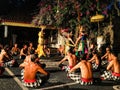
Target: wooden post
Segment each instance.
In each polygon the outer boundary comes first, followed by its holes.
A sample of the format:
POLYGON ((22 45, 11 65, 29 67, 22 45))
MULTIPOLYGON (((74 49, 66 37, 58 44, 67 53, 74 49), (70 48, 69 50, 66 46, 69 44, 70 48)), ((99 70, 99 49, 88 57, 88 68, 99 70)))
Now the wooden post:
POLYGON ((7 38, 8 36, 8 26, 5 25, 4 28, 4 38, 7 38))

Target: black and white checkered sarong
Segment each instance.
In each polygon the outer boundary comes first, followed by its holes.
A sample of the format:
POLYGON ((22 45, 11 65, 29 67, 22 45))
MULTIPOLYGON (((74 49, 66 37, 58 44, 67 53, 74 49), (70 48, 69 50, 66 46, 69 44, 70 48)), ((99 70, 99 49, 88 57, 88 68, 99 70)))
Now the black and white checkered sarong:
POLYGON ((36 80, 37 81, 33 82, 28 83, 30 82, 24 82, 24 70, 25 69, 21 70, 21 77, 23 85, 27 87, 39 87, 41 85, 42 81, 42 80, 39 75, 36 76, 36 80))
POLYGON ((113 72, 108 71, 104 71, 104 72, 101 76, 102 79, 105 80, 120 80, 120 76, 116 76, 111 73, 113 72))
POLYGON ((68 72, 70 71, 70 67, 67 65, 66 65, 62 67, 62 70, 66 70, 64 71, 68 72))
POLYGON ((108 61, 106 60, 102 60, 101 65, 103 66, 108 64, 108 61))
POLYGON ((68 77, 77 83, 80 83, 82 85, 92 85, 93 83, 92 79, 90 82, 86 82, 82 80, 80 74, 76 73, 72 72, 74 73, 68 73, 68 77))
POLYGON ((13 65, 13 61, 11 60, 12 61, 5 62, 3 63, 3 67, 12 67, 13 65))
POLYGON ((97 70, 99 65, 95 64, 97 63, 92 63, 92 68, 93 70, 97 70))

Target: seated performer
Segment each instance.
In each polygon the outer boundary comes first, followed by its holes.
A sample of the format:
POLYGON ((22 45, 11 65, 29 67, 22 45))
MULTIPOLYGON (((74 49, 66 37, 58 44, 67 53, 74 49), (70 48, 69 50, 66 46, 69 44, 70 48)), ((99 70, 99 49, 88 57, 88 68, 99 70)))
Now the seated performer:
POLYGON ((107 70, 105 71, 104 72, 101 76, 101 79, 104 80, 120 80, 120 64, 118 60, 116 59, 118 58, 114 59, 110 62, 109 63, 107 67, 107 70))
POLYGON ((91 59, 88 61, 93 64, 92 65, 93 70, 97 70, 100 65, 100 59, 97 54, 97 51, 92 51, 92 55, 93 55, 91 59))
POLYGON ((12 56, 16 56, 20 54, 20 48, 19 50, 18 45, 19 44, 15 43, 11 50, 11 52, 12 56))
POLYGON ((20 51, 20 59, 25 59, 25 58, 28 54, 28 46, 25 44, 24 44, 22 49, 20 51))
POLYGON ((45 75, 46 79, 46 81, 49 77, 49 73, 47 72, 40 66, 36 63, 35 62, 36 58, 35 55, 31 55, 31 61, 29 62, 24 62, 21 64, 20 65, 21 68, 24 68, 22 74, 21 72, 22 76, 22 79, 21 77, 23 85, 29 87, 39 87, 41 85, 42 81, 42 80, 39 73, 36 72, 39 72, 45 75))
POLYGON ((72 50, 70 50, 66 53, 68 54, 59 62, 59 66, 63 69, 62 70, 68 71, 76 65, 77 61, 77 59, 75 55, 73 53, 72 55, 72 50), (67 60, 68 60, 68 64, 70 65, 63 65, 62 63, 67 60))
POLYGON ((81 61, 70 70, 68 75, 70 79, 74 80, 76 82, 81 84, 82 85, 88 85, 93 84, 93 79, 92 66, 90 62, 86 61, 86 55, 83 55, 83 57, 81 57, 81 61), (79 68, 81 71, 81 73, 79 74, 72 71, 74 71, 79 68))
POLYGON ((16 60, 11 60, 4 49, 2 49, 0 55, 0 75, 1 73, 1 76, 4 71, 4 67, 6 67, 10 66, 10 67, 14 65, 15 61, 16 60))
POLYGON ((107 47, 106 49, 106 53, 101 57, 102 63, 101 61, 101 65, 103 65, 107 64, 111 61, 117 58, 111 51, 110 47, 107 47), (103 60, 104 59, 106 60, 103 60))
POLYGON ((28 49, 28 53, 29 55, 31 50, 35 50, 35 49, 32 42, 30 42, 29 45, 28 49))

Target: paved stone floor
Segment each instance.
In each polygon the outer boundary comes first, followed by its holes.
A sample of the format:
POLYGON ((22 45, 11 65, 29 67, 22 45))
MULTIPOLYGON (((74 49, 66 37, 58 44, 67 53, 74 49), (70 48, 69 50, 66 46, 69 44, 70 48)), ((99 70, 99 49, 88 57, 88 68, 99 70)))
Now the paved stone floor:
MULTIPOLYGON (((120 81, 117 82, 113 81, 107 81, 97 82, 92 85, 88 86, 83 86, 79 84, 75 83, 66 76, 67 73, 63 71, 62 72, 58 66, 58 59, 57 61, 48 59, 46 60, 47 59, 42 59, 41 61, 42 63, 46 63, 46 65, 47 65, 45 69, 49 72, 50 72, 50 77, 48 81, 49 82, 47 82, 40 87, 38 88, 22 88, 19 82, 17 81, 20 81, 20 70, 22 70, 18 67, 12 67, 8 68, 13 74, 14 75, 9 75, 11 74, 7 71, 5 71, 3 76, 0 76, 0 90, 116 90, 112 87, 115 85, 120 85, 120 81), (16 80, 17 79, 19 80, 16 80)), ((99 72, 94 72, 94 76, 95 78, 99 77, 99 72)), ((18 60, 19 64, 23 61, 22 60, 18 60)), ((115 89, 118 90, 120 90, 120 89, 115 89)))

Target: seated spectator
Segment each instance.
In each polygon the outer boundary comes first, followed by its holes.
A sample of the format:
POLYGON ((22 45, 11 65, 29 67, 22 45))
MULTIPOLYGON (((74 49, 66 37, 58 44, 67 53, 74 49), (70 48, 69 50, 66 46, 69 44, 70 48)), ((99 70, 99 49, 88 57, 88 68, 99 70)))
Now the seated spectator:
POLYGON ((3 50, 3 46, 0 42, 0 52, 1 50, 2 48, 3 50))
POLYGON ((31 56, 30 60, 31 58, 30 62, 24 62, 21 64, 20 65, 21 68, 24 68, 21 74, 22 74, 22 82, 24 86, 31 87, 39 87, 41 85, 42 81, 41 76, 40 78, 40 74, 36 73, 38 72, 41 73, 45 75, 47 81, 49 78, 49 73, 47 72, 40 66, 35 62, 36 58, 35 55, 31 55, 31 56))
POLYGON ((65 50, 64 46, 60 45, 59 46, 58 50, 57 48, 58 54, 59 52, 62 57, 63 57, 65 52, 64 50, 65 50))
POLYGON ((14 56, 16 56, 20 54, 20 48, 19 50, 18 45, 19 44, 15 43, 11 50, 11 54, 14 56))
POLYGON ((28 53, 29 55, 31 50, 35 50, 34 46, 33 48, 33 43, 31 42, 30 41, 28 49, 28 53))
POLYGON ((46 56, 49 57, 50 57, 50 48, 49 48, 45 45, 44 44, 43 50, 46 56))
POLYGON ((25 58, 28 54, 28 46, 25 44, 24 44, 22 49, 20 51, 20 59, 25 59, 25 58))

